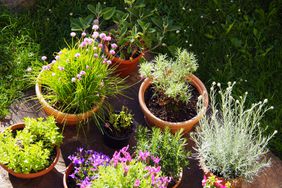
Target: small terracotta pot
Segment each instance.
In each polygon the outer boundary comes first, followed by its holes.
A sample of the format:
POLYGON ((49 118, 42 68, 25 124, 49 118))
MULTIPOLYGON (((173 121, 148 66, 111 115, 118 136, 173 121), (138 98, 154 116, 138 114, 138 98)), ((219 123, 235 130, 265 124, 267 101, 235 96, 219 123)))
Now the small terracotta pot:
POLYGON ((180 178, 172 188, 178 188, 181 184, 183 177, 183 172, 182 170, 180 177, 180 178))
MULTIPOLYGON (((30 179, 42 176, 50 172, 55 166, 59 159, 60 153, 60 147, 56 147, 56 156, 51 165, 48 167, 38 172, 34 173, 25 174, 21 173, 17 173, 13 171, 14 170, 8 168, 6 165, 0 164, 6 171, 16 177, 23 179, 30 179)), ((17 123, 19 124, 15 124, 9 127, 11 130, 15 130, 22 129, 26 126, 22 123, 17 123)))
POLYGON ((154 125, 158 127, 163 129, 167 126, 171 131, 173 134, 182 128, 184 132, 184 133, 188 133, 199 121, 205 113, 208 107, 208 94, 206 89, 204 85, 199 78, 192 74, 191 76, 187 77, 187 79, 197 90, 200 94, 201 95, 203 95, 204 107, 199 114, 191 119, 186 121, 180 122, 171 122, 165 121, 157 117, 153 114, 150 111, 147 107, 145 103, 145 98, 144 98, 146 90, 147 90, 152 83, 152 80, 146 78, 141 85, 139 89, 138 97, 140 106, 144 114, 146 120, 149 125, 154 125))
POLYGON ((125 77, 129 75, 134 72, 137 68, 137 65, 140 60, 144 55, 144 52, 142 52, 135 58, 131 60, 125 60, 118 57, 116 57, 112 56, 109 52, 108 46, 106 45, 104 45, 105 52, 107 56, 108 57, 110 58, 114 67, 116 67, 115 73, 121 77, 125 77))
POLYGON ((67 180, 69 176, 72 172, 74 168, 74 167, 73 163, 70 163, 66 169, 63 177, 63 182, 64 188, 68 188, 67 180))
MULTIPOLYGON (((220 184, 224 185, 228 182, 231 184, 231 188, 241 188, 242 186, 242 179, 240 178, 233 179, 231 180, 227 180, 222 177, 218 177, 216 176, 217 179, 222 181, 222 183, 220 184)), ((210 171, 204 173, 207 179, 211 176, 213 176, 213 175, 215 176, 212 172, 208 172, 210 171)))
POLYGON ((59 111, 51 106, 44 98, 42 94, 42 90, 41 85, 39 82, 40 73, 36 82, 36 83, 35 87, 36 95, 42 107, 46 114, 50 116, 54 116, 55 119, 57 123, 61 124, 70 125, 76 125, 90 118, 99 108, 102 104, 104 100, 104 96, 101 100, 99 104, 93 107, 93 109, 84 113, 76 114, 62 113, 64 112, 59 111))

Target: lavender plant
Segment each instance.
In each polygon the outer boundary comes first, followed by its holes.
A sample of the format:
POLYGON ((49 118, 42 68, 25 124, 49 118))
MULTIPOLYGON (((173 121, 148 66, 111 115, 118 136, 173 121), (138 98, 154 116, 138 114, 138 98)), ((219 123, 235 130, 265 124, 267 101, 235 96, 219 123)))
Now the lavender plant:
POLYGON ((229 82, 228 87, 224 90, 218 82, 218 91, 216 88, 216 83, 213 84, 210 90, 210 95, 211 101, 210 105, 211 109, 211 114, 203 117, 200 122, 200 126, 196 127, 197 133, 191 134, 196 146, 195 150, 197 151, 196 155, 199 160, 202 167, 206 170, 213 172, 215 175, 220 176, 226 179, 231 179, 239 177, 248 180, 250 180, 262 170, 266 167, 270 166, 270 160, 264 155, 268 152, 267 145, 270 140, 277 132, 277 131, 268 136, 263 136, 264 129, 260 126, 260 122, 266 112, 274 107, 266 107, 267 99, 262 102, 254 103, 248 109, 245 105, 247 96, 247 92, 237 100, 232 96, 232 92, 234 84, 229 82), (219 103, 216 102, 217 96, 219 99, 219 103))
POLYGON ((178 101, 188 102, 191 96, 187 82, 187 77, 197 70, 198 65, 196 58, 194 54, 187 51, 188 50, 177 49, 176 58, 174 59, 170 59, 165 55, 159 55, 155 58, 153 63, 149 62, 145 62, 141 64, 139 72, 142 77, 146 77, 151 79, 155 89, 160 93, 164 94, 166 98, 169 98, 178 101))

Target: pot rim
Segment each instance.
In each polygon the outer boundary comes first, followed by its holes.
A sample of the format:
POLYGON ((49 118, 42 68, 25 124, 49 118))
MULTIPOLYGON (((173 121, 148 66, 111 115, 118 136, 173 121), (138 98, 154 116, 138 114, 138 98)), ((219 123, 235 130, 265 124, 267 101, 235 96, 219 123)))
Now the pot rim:
POLYGON ((201 80, 193 74, 191 74, 186 78, 192 81, 191 83, 197 90, 200 94, 201 95, 203 95, 204 105, 204 106, 198 114, 191 119, 185 121, 177 122, 171 122, 163 120, 156 116, 150 111, 145 103, 144 93, 142 93, 141 88, 145 88, 145 92, 146 91, 148 87, 152 84, 152 80, 148 78, 145 78, 145 79, 142 83, 139 90, 138 97, 140 105, 147 114, 151 115, 152 118, 160 123, 170 126, 180 126, 184 123, 192 123, 192 122, 200 119, 205 113, 208 107, 209 100, 208 98, 208 94, 207 90, 201 80), (203 90, 202 94, 199 92, 199 88, 202 88, 203 90), (146 85, 147 83, 147 87, 146 85))

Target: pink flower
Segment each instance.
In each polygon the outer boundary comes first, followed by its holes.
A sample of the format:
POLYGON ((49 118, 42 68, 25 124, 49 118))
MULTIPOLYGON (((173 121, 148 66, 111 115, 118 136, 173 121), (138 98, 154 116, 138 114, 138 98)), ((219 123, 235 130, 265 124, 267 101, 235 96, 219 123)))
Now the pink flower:
POLYGON ((45 60, 46 62, 47 58, 46 56, 42 56, 41 58, 44 62, 45 60))
POLYGON ((139 151, 139 158, 141 158, 141 160, 145 161, 150 154, 148 151, 142 152, 143 151, 139 151))
POLYGON ((52 63, 56 63, 56 60, 52 60, 51 64, 52 63))
POLYGON ((106 41, 111 41, 111 36, 107 36, 103 39, 106 41))
POLYGON ((96 53, 94 53, 94 57, 97 58, 98 56, 98 54, 96 53))
POLYGON ((81 46, 82 48, 86 46, 88 44, 84 41, 80 44, 80 48, 81 46))
POLYGON ((139 187, 140 185, 140 180, 138 179, 136 179, 134 185, 135 187, 139 187))
POLYGON ((50 68, 50 65, 45 65, 47 66, 43 66, 42 69, 45 70, 50 70, 51 66, 50 68))
POLYGON ((81 35, 83 37, 85 37, 86 36, 86 32, 82 32, 81 35))
POLYGON ((117 48, 117 44, 116 43, 112 43, 111 46, 111 48, 116 49, 117 48))
POLYGON ((75 32, 71 32, 70 35, 71 37, 75 37, 76 35, 76 33, 75 32))
POLYGON ((154 163, 157 164, 160 162, 160 158, 152 156, 153 157, 151 157, 154 163))
POLYGON ((60 66, 58 66, 58 69, 61 71, 65 70, 64 69, 64 67, 60 66))
POLYGON ((99 36, 100 38, 104 40, 106 36, 106 34, 105 33, 101 33, 99 36))
POLYGON ((204 179, 202 181, 202 186, 204 187, 206 185, 207 181, 207 178, 204 174, 204 179))
POLYGON ((97 38, 99 35, 99 33, 95 31, 96 32, 93 32, 92 36, 93 38, 97 38))
POLYGON ((58 56, 55 56, 55 59, 58 60, 60 59, 60 56, 56 55, 58 56))
POLYGON ((93 25, 92 29, 94 30, 98 30, 99 28, 99 26, 97 25, 93 25))
POLYGON ((99 48, 103 48, 103 44, 99 43, 98 46, 99 48))
POLYGON ((112 61, 111 60, 107 60, 106 62, 108 65, 112 64, 112 61))
POLYGON ((75 56, 76 58, 80 57, 80 53, 76 53, 75 56))
POLYGON ((93 49, 94 51, 97 50, 97 47, 94 46, 93 49))
POLYGON ((116 52, 114 50, 110 50, 110 52, 108 52, 112 55, 115 55, 116 52))
POLYGON ((76 80, 76 78, 74 77, 70 80, 73 82, 77 81, 76 80))
POLYGON ((78 80, 81 80, 81 75, 80 74, 76 74, 78 75, 76 76, 78 80))
POLYGON ((86 72, 84 71, 80 71, 80 73, 79 73, 81 76, 86 74, 86 72))
POLYGON ((89 67, 90 66, 86 65, 86 69, 89 69, 89 67))

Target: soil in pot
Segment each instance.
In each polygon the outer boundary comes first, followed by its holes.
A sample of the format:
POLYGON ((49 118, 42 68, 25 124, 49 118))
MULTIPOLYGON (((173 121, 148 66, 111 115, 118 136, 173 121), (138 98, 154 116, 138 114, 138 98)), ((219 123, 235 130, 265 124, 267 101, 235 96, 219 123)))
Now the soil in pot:
POLYGON ((148 89, 146 90, 144 98, 145 98, 145 102, 148 108, 151 112, 153 114, 157 117, 165 121, 172 122, 179 122, 186 121, 190 119, 191 119, 197 115, 197 104, 198 98, 200 94, 194 86, 190 84, 189 87, 190 87, 191 97, 188 103, 183 102, 179 101, 175 101, 164 96, 164 94, 156 91, 153 85, 150 85, 148 89))

